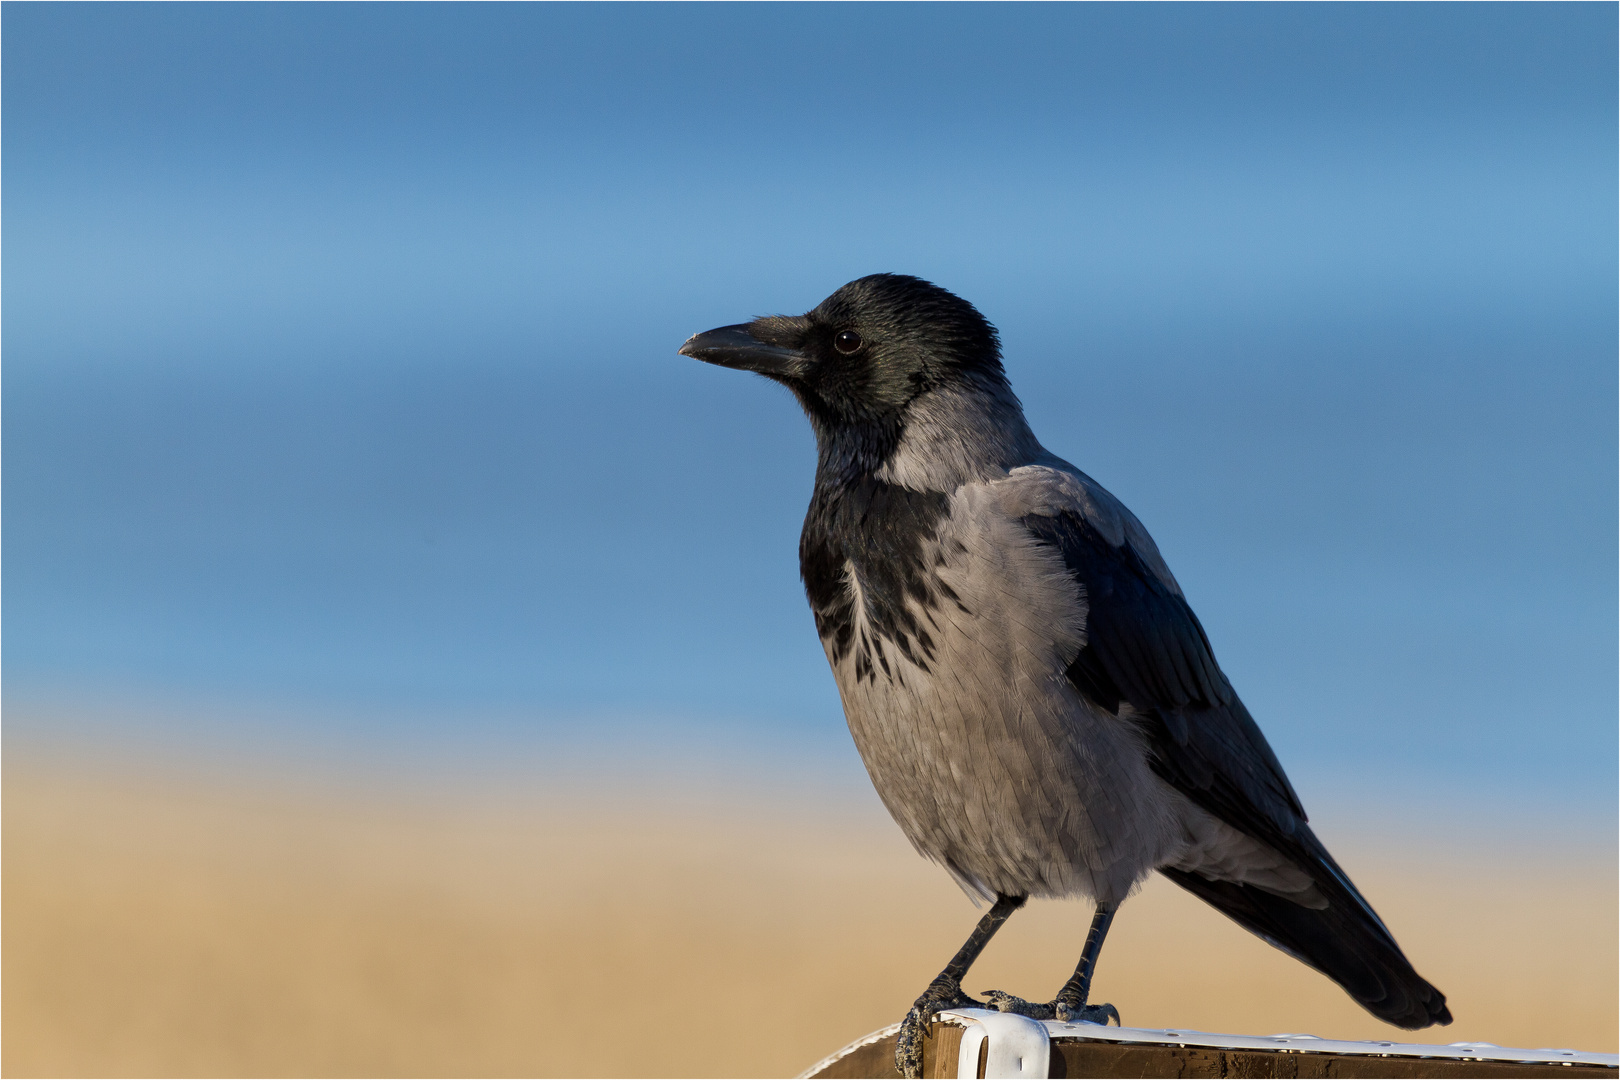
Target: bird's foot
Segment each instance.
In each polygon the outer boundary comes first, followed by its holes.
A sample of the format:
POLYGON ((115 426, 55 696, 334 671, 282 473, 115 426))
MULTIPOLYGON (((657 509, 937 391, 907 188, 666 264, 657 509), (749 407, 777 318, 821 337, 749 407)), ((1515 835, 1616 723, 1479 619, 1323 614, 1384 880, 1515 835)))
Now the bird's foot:
POLYGON ((985 992, 986 996, 993 1007, 1002 1012, 1008 1012, 1040 1020, 1057 1020, 1061 1022, 1082 1022, 1106 1025, 1110 1020, 1118 1027, 1121 1023, 1119 1013, 1115 1007, 1110 1004, 1089 1005, 1072 1003, 1060 998, 1048 1003, 1033 1003, 999 990, 985 992))
POLYGON ((923 995, 918 998, 902 1022, 896 1039, 895 1060, 897 1071, 908 1080, 917 1080, 922 1076, 923 1062, 923 1041, 927 1034, 927 1026, 935 1014, 944 1009, 961 1008, 982 1008, 985 1004, 967 996, 956 981, 941 976, 933 981, 923 995))

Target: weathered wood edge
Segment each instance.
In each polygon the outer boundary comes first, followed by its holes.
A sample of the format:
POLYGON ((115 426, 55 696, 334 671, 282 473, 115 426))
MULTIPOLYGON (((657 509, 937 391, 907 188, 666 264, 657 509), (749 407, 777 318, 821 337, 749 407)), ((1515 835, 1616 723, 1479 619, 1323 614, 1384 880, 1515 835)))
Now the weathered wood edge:
MULTIPOLYGON (((1425 1056, 1406 1053, 1367 1053, 1315 1052, 1296 1048, 1248 1049, 1117 1041, 1057 1035, 1052 1038, 1051 1077, 1190 1077, 1385 1078, 1404 1080, 1408 1078, 1614 1078, 1620 1071, 1616 1066, 1587 1062, 1552 1063, 1425 1056)), ((801 1074, 800 1080, 900 1080, 893 1063, 896 1024, 855 1041, 801 1074)), ((924 1077, 937 1080, 954 1077, 963 1031, 961 1021, 949 1020, 932 1024, 924 1046, 924 1077)))

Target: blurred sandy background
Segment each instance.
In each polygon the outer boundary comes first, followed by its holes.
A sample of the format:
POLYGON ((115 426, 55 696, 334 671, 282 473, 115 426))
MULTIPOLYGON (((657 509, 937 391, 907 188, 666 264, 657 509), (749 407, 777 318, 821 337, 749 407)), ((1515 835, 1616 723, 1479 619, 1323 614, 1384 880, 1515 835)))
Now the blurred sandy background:
MULTIPOLYGON (((943 873, 916 858, 868 792, 790 771, 741 786, 675 761, 659 772, 641 765, 605 784, 546 781, 540 764, 449 782, 399 775, 366 783, 282 767, 70 748, 12 739, 4 770, 4 1071, 9 1075, 488 1075, 615 1076, 792 1075, 856 1037, 896 1020, 963 938, 977 915, 943 873)), ((1323 831, 1424 973, 1448 993, 1457 1023, 1424 1039, 1616 1050, 1616 869, 1611 845, 1491 845, 1430 834, 1420 819, 1401 840, 1386 826, 1357 832, 1317 816, 1323 831)), ((1408 1037, 1369 1018, 1329 983, 1156 878, 1117 920, 1096 988, 1132 1024, 1252 1033, 1305 1032, 1344 1038, 1408 1037)), ((1050 994, 1072 967, 1089 913, 1079 904, 1041 903, 1014 919, 969 978, 971 991, 1002 987, 1032 998, 1050 994)))

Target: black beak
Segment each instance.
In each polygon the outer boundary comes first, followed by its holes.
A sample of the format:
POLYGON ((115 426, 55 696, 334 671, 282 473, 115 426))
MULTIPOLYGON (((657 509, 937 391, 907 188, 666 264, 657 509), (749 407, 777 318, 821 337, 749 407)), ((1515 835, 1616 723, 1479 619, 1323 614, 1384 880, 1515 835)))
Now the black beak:
POLYGON ((750 333, 747 324, 737 324, 719 328, 692 336, 679 348, 678 353, 720 366, 754 372, 774 378, 790 378, 803 375, 808 363, 808 357, 799 351, 761 342, 750 333))

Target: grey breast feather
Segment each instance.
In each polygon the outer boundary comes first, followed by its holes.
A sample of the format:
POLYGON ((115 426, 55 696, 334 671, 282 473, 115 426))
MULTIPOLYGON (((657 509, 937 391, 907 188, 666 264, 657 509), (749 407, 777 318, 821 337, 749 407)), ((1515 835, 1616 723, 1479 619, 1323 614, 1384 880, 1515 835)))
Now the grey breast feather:
MULTIPOLYGON (((1141 546, 1143 560, 1163 564, 1139 523, 1105 491, 1076 472, 1043 463, 958 487, 923 560, 955 602, 913 609, 916 619, 928 625, 935 651, 931 662, 919 665, 897 648, 889 651, 879 677, 828 648, 853 734, 881 797, 920 851, 942 863, 971 892, 1122 899, 1142 877, 1171 856, 1182 840, 1178 797, 1149 770, 1145 736, 1136 722, 1083 701, 1064 671, 1085 645, 1088 599, 1055 550, 1026 528, 1030 515, 1078 512, 1121 542, 1141 546)), ((849 589, 858 611, 870 600, 854 565, 848 567, 849 589)), ((870 637, 864 618, 855 633, 870 637)))

